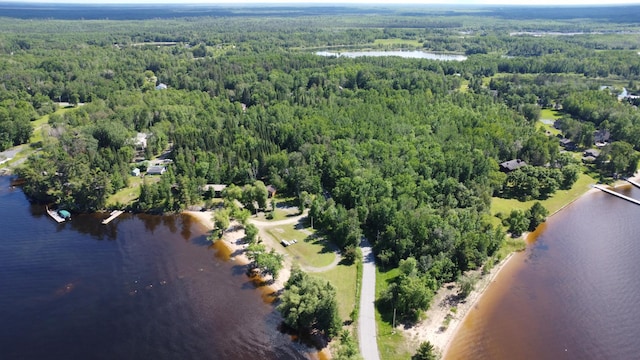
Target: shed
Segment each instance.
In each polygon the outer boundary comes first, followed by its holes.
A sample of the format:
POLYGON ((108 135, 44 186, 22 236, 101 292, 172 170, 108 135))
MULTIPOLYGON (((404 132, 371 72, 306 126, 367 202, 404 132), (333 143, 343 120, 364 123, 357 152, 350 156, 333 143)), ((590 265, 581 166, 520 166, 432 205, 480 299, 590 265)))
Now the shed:
POLYGON ((500 164, 500 171, 505 172, 510 172, 527 165, 526 162, 520 159, 512 159, 514 160, 507 161, 500 164))
POLYGON ((158 84, 155 88, 157 90, 165 90, 167 89, 167 85, 163 83, 158 84))
POLYGON ((133 176, 137 176, 136 177, 140 176, 141 172, 139 168, 135 168, 131 171, 131 175, 133 176))
POLYGON ((267 185, 266 188, 268 192, 268 197, 271 198, 275 196, 277 191, 277 189, 272 185, 267 185))

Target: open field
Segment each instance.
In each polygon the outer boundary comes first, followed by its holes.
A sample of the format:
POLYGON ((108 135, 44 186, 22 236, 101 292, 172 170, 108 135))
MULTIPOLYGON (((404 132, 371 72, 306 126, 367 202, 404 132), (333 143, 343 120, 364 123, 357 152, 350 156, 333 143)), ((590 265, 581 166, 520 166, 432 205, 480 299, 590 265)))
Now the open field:
POLYGON ((311 273, 312 276, 318 277, 327 280, 336 288, 340 317, 344 320, 350 319, 350 315, 356 304, 357 268, 357 264, 347 265, 343 265, 341 264, 330 270, 319 273, 311 273))

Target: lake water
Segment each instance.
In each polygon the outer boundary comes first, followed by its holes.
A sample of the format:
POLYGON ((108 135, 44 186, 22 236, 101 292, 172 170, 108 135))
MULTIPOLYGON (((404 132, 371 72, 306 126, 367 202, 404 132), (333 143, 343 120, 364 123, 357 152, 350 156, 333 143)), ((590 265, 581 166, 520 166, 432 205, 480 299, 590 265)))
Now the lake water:
POLYGON ((58 224, 49 218, 41 206, 30 205, 19 188, 11 188, 8 177, 0 177, 0 359, 303 359, 314 356, 311 349, 291 341, 291 337, 277 331, 281 319, 263 288, 256 288, 246 275, 243 267, 223 259, 227 254, 205 241, 205 229, 186 216, 157 216, 124 214, 107 226, 100 224, 105 215, 75 215, 70 223, 58 224))
MULTIPOLYGON (((640 352, 640 308, 636 305, 640 293, 640 235, 640 206, 599 192, 583 197, 553 217, 537 231, 528 249, 510 261, 465 320, 451 346, 446 359, 637 359, 640 352)), ((640 189, 627 187, 617 190, 635 198, 640 198, 640 189)))
POLYGON ((423 59, 427 59, 445 61, 463 61, 467 59, 467 57, 463 55, 434 53, 419 51, 350 51, 340 52, 320 51, 315 53, 317 55, 329 57, 333 56, 338 57, 345 57, 352 58, 368 56, 375 57, 386 57, 393 56, 405 58, 423 59))

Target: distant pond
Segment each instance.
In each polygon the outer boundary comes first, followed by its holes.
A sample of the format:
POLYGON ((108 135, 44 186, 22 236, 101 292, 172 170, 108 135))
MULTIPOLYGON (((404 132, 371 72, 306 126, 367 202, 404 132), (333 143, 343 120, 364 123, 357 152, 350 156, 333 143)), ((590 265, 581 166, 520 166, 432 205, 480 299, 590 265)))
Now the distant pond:
POLYGON ((344 57, 353 58, 366 56, 377 57, 384 57, 395 56, 404 58, 427 59, 446 61, 463 61, 467 59, 467 57, 463 55, 449 54, 433 53, 421 51, 353 51, 341 52, 319 51, 314 54, 329 57, 333 56, 338 57, 344 57))

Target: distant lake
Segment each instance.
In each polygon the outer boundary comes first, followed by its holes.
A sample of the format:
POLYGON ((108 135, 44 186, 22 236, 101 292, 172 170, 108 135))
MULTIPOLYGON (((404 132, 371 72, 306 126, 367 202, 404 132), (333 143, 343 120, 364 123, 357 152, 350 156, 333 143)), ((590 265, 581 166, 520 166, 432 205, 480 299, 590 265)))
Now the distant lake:
POLYGON ((245 267, 224 259, 228 256, 223 247, 213 246, 206 241, 204 228, 187 215, 160 216, 124 214, 108 225, 102 225, 103 214, 73 215, 71 222, 58 224, 49 218, 42 206, 30 204, 20 188, 11 188, 8 177, 0 177, 0 359, 168 359, 305 359, 314 355, 315 351, 292 341, 290 336, 277 331, 282 319, 265 291, 255 286, 245 274, 245 267))
POLYGON ((352 51, 340 52, 321 51, 314 53, 317 55, 329 57, 333 56, 338 57, 345 57, 352 58, 368 56, 375 57, 388 57, 393 56, 405 58, 423 59, 427 59, 445 61, 463 61, 467 59, 467 57, 463 55, 449 54, 433 53, 421 51, 352 51))

